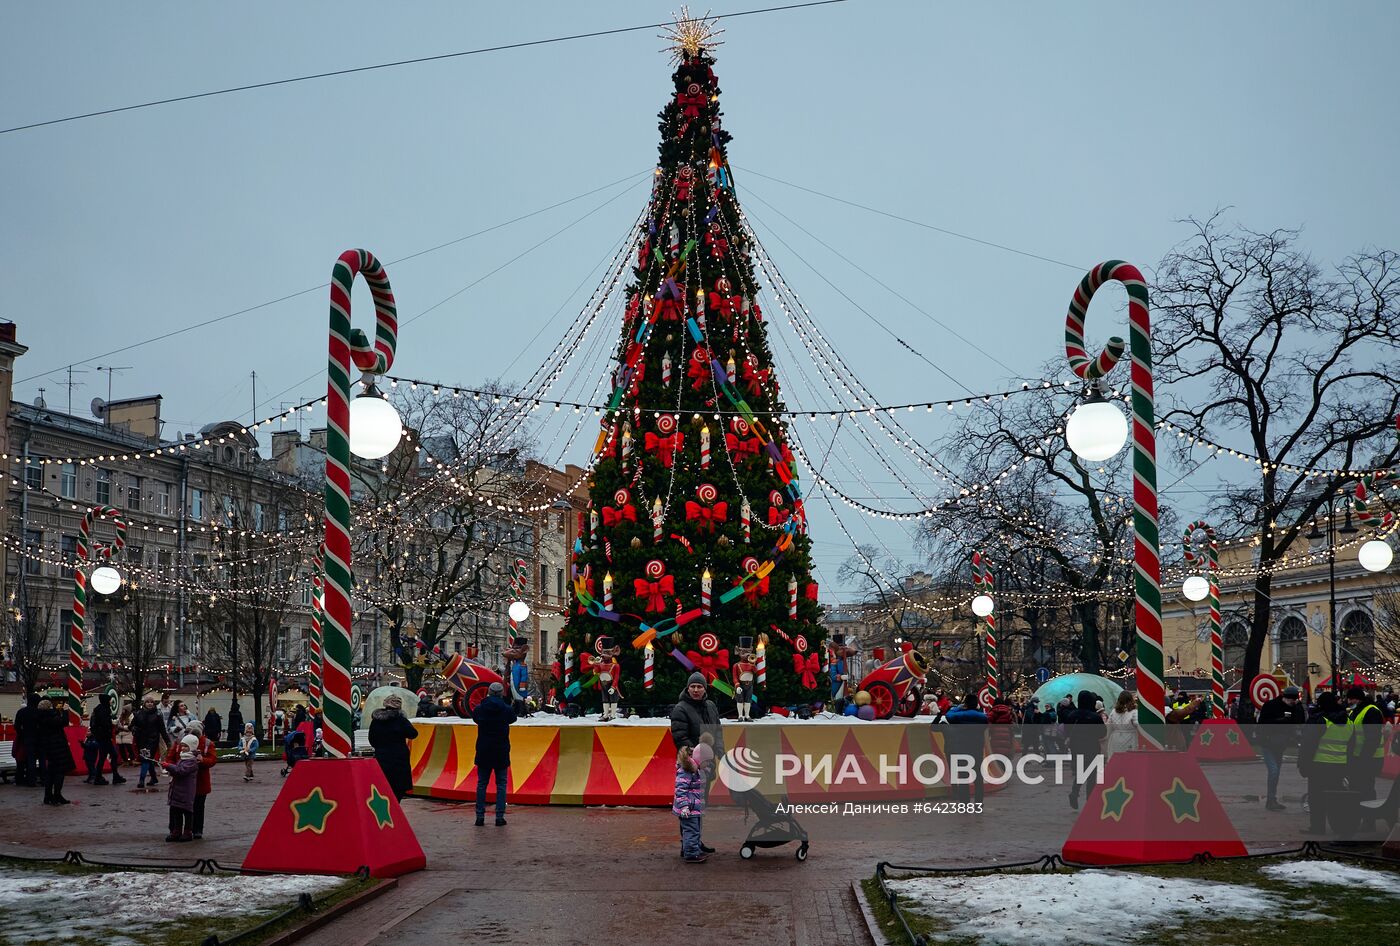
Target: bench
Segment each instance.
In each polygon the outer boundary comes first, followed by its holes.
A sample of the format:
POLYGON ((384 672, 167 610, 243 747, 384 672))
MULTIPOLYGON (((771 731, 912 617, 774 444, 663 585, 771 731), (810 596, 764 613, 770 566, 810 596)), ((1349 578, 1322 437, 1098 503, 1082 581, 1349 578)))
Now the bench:
POLYGON ((17 774, 17 764, 13 756, 13 741, 0 742, 0 784, 7 783, 12 775, 17 774))

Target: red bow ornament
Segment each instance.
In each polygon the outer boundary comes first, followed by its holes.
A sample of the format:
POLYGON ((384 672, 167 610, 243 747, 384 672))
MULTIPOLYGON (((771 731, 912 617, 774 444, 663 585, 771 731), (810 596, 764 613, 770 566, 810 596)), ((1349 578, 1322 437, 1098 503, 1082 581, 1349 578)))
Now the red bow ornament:
POLYGON ((767 516, 768 523, 770 527, 780 526, 786 522, 791 515, 790 510, 782 507, 770 506, 767 516))
POLYGON ((805 594, 806 598, 812 601, 818 601, 819 595, 819 588, 818 583, 814 582, 806 584, 805 594))
POLYGON ((725 318, 729 318, 738 313, 742 297, 738 295, 723 295, 712 290, 709 294, 709 308, 725 318))
POLYGON ((683 314, 683 305, 681 300, 673 298, 663 298, 655 300, 653 308, 651 321, 663 320, 668 321, 680 321, 683 314))
POLYGON ((665 595, 674 595, 674 578, 670 575, 665 575, 655 582, 644 579, 634 579, 635 596, 644 599, 646 603, 644 608, 646 612, 666 612, 665 595))
POLYGON ((746 359, 743 371, 743 377, 747 385, 747 389, 751 396, 757 397, 761 395, 763 387, 770 385, 771 369, 759 369, 755 367, 756 362, 751 359, 746 359))
POLYGON ((702 91, 691 91, 700 88, 693 83, 686 91, 677 93, 676 100, 682 111, 682 116, 687 119, 695 119, 699 117, 701 109, 707 104, 708 96, 702 91))
POLYGON ((687 377, 692 380, 692 388, 698 391, 711 376, 711 370, 708 351, 703 347, 698 346, 688 364, 687 377))
POLYGON ((759 596, 765 596, 769 593, 770 583, 769 577, 766 576, 746 585, 744 594, 750 605, 757 605, 759 596))
POLYGON ((807 689, 817 689, 817 674, 820 669, 820 662, 815 652, 805 656, 796 652, 793 656, 794 672, 800 676, 802 686, 807 689))
POLYGON ((694 186, 695 180, 693 172, 688 168, 683 168, 677 175, 675 187, 675 195, 677 200, 684 202, 689 200, 692 187, 694 186))
POLYGON ((609 527, 620 524, 625 521, 637 522, 637 515, 635 506, 629 503, 619 507, 602 507, 602 517, 604 525, 609 527))
POLYGON ((763 445, 760 437, 741 438, 732 433, 726 433, 726 442, 731 456, 738 462, 760 455, 763 445))
POLYGON ((636 317, 640 310, 641 302, 641 294, 634 294, 629 300, 626 309, 624 322, 629 325, 636 317))
POLYGON ((652 249, 650 236, 647 236, 640 245, 638 251, 638 266, 645 266, 651 254, 652 249))
POLYGON ((696 651, 687 651, 686 655, 695 666, 696 670, 700 672, 705 676, 707 683, 711 682, 720 674, 728 669, 729 654, 727 649, 721 649, 713 654, 706 654, 696 651))
POLYGON ((728 247, 728 241, 721 233, 718 226, 714 224, 706 234, 704 241, 708 248, 712 257, 718 259, 723 257, 727 251, 728 247))
POLYGON ((727 502, 716 502, 712 507, 703 506, 694 501, 686 501, 686 521, 699 520, 701 527, 706 528, 712 534, 715 530, 715 523, 727 521, 727 502))
POLYGON ((681 449, 684 439, 683 435, 679 430, 671 434, 659 436, 652 432, 645 433, 644 447, 647 452, 653 452, 657 454, 663 467, 670 469, 673 465, 675 453, 681 449))

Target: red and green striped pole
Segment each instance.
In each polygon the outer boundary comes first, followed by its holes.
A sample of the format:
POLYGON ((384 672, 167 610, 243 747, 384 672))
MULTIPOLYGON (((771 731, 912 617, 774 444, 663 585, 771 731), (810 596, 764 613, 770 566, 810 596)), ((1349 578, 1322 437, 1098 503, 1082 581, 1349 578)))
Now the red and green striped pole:
MULTIPOLYGON (((986 676, 986 684, 993 700, 999 697, 999 666, 996 633, 996 617, 994 611, 985 616, 986 676)), ((993 598, 994 577, 987 559, 981 552, 973 552, 973 569, 974 589, 976 594, 993 598)))
POLYGON ((72 615, 69 638, 69 661, 67 687, 67 706, 70 726, 81 723, 84 704, 85 636, 87 588, 87 576, 84 570, 84 563, 90 561, 107 561, 125 546, 127 525, 115 508, 108 506, 91 507, 85 514, 80 526, 77 544, 77 564, 75 568, 72 615), (111 545, 90 543, 92 527, 98 518, 111 518, 116 529, 116 538, 111 545))
POLYGON ((317 713, 322 709, 323 671, 322 617, 324 607, 323 584, 325 545, 322 541, 315 554, 311 579, 312 587, 312 607, 309 643, 309 670, 308 699, 309 709, 317 713))
POLYGON ((349 758, 353 745, 351 702, 352 614, 350 596, 352 585, 350 451, 349 447, 351 363, 365 374, 382 374, 391 368, 397 344, 397 314, 393 295, 385 269, 368 250, 358 249, 344 251, 334 265, 330 290, 326 462, 322 651, 323 744, 331 756, 349 758), (351 289, 356 274, 362 274, 371 289, 376 311, 376 336, 373 347, 362 331, 351 328, 351 289))
POLYGON ((1210 610, 1211 636, 1212 717, 1217 718, 1226 717, 1226 695, 1224 682, 1223 645, 1218 587, 1219 551, 1215 529, 1204 521, 1199 520, 1186 527, 1183 540, 1185 561, 1190 566, 1202 561, 1206 566, 1209 589, 1208 601, 1210 610), (1203 532, 1206 538, 1206 550, 1203 555, 1196 552, 1193 542, 1196 532, 1203 532))
POLYGON ((1112 337, 1096 359, 1086 352, 1083 333, 1085 314, 1092 296, 1106 282, 1114 280, 1123 283, 1129 298, 1129 339, 1133 453, 1135 627, 1137 636, 1137 683, 1139 703, 1139 722, 1148 738, 1160 746, 1164 741, 1165 709, 1164 662, 1161 619, 1160 562, 1154 403, 1148 290, 1140 270, 1124 261, 1109 260, 1093 268, 1081 280, 1068 309, 1065 333, 1066 354, 1072 371, 1081 379, 1093 381, 1103 377, 1117 363, 1125 348, 1122 338, 1112 337))

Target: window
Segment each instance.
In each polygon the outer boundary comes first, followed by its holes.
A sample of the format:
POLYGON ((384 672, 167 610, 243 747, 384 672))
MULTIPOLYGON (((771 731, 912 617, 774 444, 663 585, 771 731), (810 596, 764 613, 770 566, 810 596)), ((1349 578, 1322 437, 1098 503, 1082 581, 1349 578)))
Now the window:
POLYGON ((42 461, 37 458, 30 458, 25 473, 25 482, 27 487, 31 489, 40 489, 43 487, 44 475, 44 467, 42 461))
POLYGON ((106 613, 99 613, 94 616, 91 640, 87 649, 89 653, 95 653, 99 651, 109 642, 110 614, 106 613))
POLYGON ((201 489, 195 488, 191 490, 190 516, 195 520, 202 522, 205 517, 205 491, 201 489))
POLYGON ((226 494, 223 498, 223 511, 224 525, 230 527, 234 525, 238 518, 236 509, 233 498, 226 494))
POLYGON ((1346 615, 1341 625, 1342 643, 1342 664, 1345 673, 1355 667, 1364 670, 1370 670, 1375 664, 1376 650, 1375 631, 1373 622, 1369 614, 1360 610, 1354 610, 1346 615))
POLYGON ((541 563, 539 569, 539 594, 542 596, 547 593, 548 583, 548 567, 545 563, 541 563))
POLYGON ((142 546, 128 545, 125 550, 126 560, 136 567, 142 567, 145 563, 142 546))
POLYGON ((96 475, 96 487, 95 500, 100 505, 111 505, 111 496, 112 472, 106 469, 98 469, 96 475))
POLYGON ((279 508, 277 513, 278 531, 284 532, 288 530, 288 514, 286 508, 279 508))
POLYGON ((64 642, 65 650, 73 622, 74 612, 70 609, 61 609, 59 616, 59 640, 64 642))
POLYGON ((277 639, 278 659, 284 661, 288 660, 288 629, 284 627, 279 627, 277 631, 277 639))
POLYGON ((154 512, 159 515, 169 516, 170 512, 170 484, 164 483, 156 483, 153 494, 155 505, 154 512))
POLYGON ((60 494, 63 498, 72 499, 76 498, 76 487, 77 483, 76 464, 72 462, 66 462, 60 465, 60 494))
POLYGON ((207 567, 208 563, 208 555, 201 553, 196 553, 193 557, 193 564, 196 569, 202 569, 207 567))
POLYGON ((253 502, 253 530, 260 532, 264 530, 265 506, 259 502, 253 502))
POLYGON ((362 666, 367 666, 370 662, 370 640, 366 637, 361 637, 361 652, 360 657, 362 666))
POLYGON ((65 558, 70 558, 77 555, 77 536, 64 534, 60 540, 60 551, 65 558))
POLYGON ((565 595, 564 570, 561 568, 556 568, 556 596, 562 599, 565 595))
POLYGON ((1279 632, 1278 661, 1291 680, 1303 681, 1308 679, 1308 652, 1307 629, 1302 619, 1296 616, 1289 616, 1281 623, 1279 632))
POLYGON ((127 509, 137 511, 141 510, 141 500, 142 480, 139 476, 128 475, 127 496, 127 509))
POLYGON ((43 537, 42 531, 34 530, 25 530, 25 546, 28 557, 24 559, 24 569, 26 574, 33 575, 41 574, 43 563, 36 557, 42 553, 43 537))
POLYGON ((1227 672, 1243 666, 1244 659, 1249 637, 1249 628, 1245 623, 1236 621, 1229 624, 1224 628, 1223 641, 1224 653, 1223 658, 1224 668, 1227 672))

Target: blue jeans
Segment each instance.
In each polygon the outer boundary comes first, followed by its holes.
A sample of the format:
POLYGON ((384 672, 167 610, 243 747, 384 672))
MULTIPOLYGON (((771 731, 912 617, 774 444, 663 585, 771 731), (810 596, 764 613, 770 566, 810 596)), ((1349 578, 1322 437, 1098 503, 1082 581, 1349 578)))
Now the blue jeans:
POLYGON ((1283 757, 1283 750, 1266 747, 1261 747, 1261 755, 1266 768, 1267 778, 1267 801, 1273 802, 1277 800, 1277 792, 1283 757))
POLYGON ((498 767, 478 766, 478 779, 476 799, 476 818, 484 818, 486 803, 486 791, 489 782, 494 772, 496 790, 496 800, 495 807, 497 820, 505 817, 506 806, 508 765, 498 767))
POLYGON ((138 782, 138 786, 144 786, 149 778, 153 785, 156 781, 156 764, 154 760, 149 758, 142 758, 140 762, 140 766, 138 782))
POLYGON ((679 817, 682 842, 682 854, 686 857, 693 857, 698 856, 702 853, 701 849, 702 827, 703 816, 694 815, 679 817))

